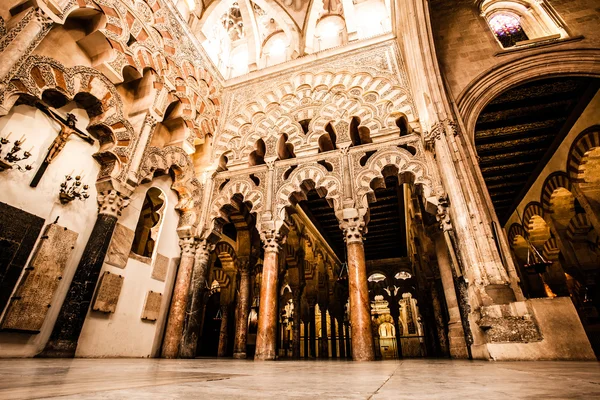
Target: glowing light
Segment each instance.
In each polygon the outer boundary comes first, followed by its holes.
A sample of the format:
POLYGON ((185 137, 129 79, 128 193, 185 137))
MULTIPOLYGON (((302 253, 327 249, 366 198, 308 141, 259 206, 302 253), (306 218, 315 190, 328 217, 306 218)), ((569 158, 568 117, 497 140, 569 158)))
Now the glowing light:
POLYGON ((368 279, 368 281, 373 282, 380 282, 386 279, 386 278, 383 274, 379 273, 373 273, 368 279))
POLYGON ((186 2, 190 11, 193 11, 196 7, 196 5, 195 0, 186 0, 186 2))
POLYGON ((270 47, 269 54, 275 56, 284 54, 286 49, 286 45, 282 38, 278 38, 273 41, 273 42, 270 47))
POLYGON ((517 33, 521 28, 520 21, 516 16, 507 14, 497 14, 489 20, 489 24, 493 31, 499 36, 510 35, 517 33))
POLYGON ((405 271, 400 271, 402 272, 398 272, 395 276, 396 279, 400 279, 405 280, 411 278, 412 276, 411 274, 405 271))

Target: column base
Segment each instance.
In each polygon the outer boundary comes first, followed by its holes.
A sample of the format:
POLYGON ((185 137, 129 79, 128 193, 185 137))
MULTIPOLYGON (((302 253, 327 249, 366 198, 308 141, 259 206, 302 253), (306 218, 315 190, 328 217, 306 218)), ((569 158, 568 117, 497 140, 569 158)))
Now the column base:
POLYGON ((247 358, 247 354, 244 352, 236 352, 238 353, 234 353, 233 356, 234 359, 245 359, 247 358))
POLYGON ((254 361, 275 361, 276 359, 276 355, 267 353, 268 354, 255 354, 254 359, 254 361))
MULTIPOLYGON (((532 299, 521 302, 513 302, 509 304, 483 307, 480 311, 480 317, 477 323, 482 330, 486 343, 478 346, 485 346, 490 359, 497 360, 597 360, 570 297, 549 298, 532 299)), ((474 358, 485 357, 486 351, 473 352, 474 358)))

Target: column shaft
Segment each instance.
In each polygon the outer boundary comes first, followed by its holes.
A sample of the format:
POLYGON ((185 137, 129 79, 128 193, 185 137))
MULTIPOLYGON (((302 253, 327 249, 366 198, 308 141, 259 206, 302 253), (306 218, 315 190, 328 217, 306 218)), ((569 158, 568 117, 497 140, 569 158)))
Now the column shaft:
POLYGON ((352 354, 352 343, 351 339, 349 323, 348 322, 344 322, 345 336, 346 356, 348 358, 350 358, 352 354))
POLYGON ((74 357, 78 341, 87 313, 113 233, 118 218, 121 214, 121 210, 129 203, 120 193, 114 190, 109 191, 98 194, 99 213, 70 285, 69 290, 63 302, 48 343, 43 351, 39 356, 46 357, 74 357))
POLYGON ((338 321, 339 333, 339 342, 340 358, 344 358, 346 357, 344 331, 344 324, 343 319, 339 319, 338 321))
POLYGON ((296 288, 294 300, 293 326, 292 337, 292 359, 300 359, 300 336, 301 328, 300 330, 301 318, 301 288, 296 288))
POLYGON ((237 316, 234 346, 234 352, 233 357, 237 359, 246 359, 247 330, 248 326, 248 319, 250 308, 250 274, 249 270, 245 269, 241 271, 240 278, 240 285, 237 309, 237 316))
POLYGON ((332 316, 330 316, 331 336, 331 350, 332 358, 337 358, 337 351, 336 330, 336 319, 332 316))
POLYGON ((449 351, 452 358, 468 358, 468 353, 456 291, 448 251, 445 240, 441 233, 435 236, 435 246, 439 270, 449 315, 448 328, 449 351))
POLYGON ((278 264, 279 266, 277 249, 269 251, 265 250, 263 268, 262 280, 260 292, 260 304, 257 335, 255 360, 274 360, 276 356, 277 320, 278 315, 277 310, 278 264))
POLYGON ((350 308, 350 322, 352 326, 352 356, 355 361, 368 361, 375 360, 371 322, 369 294, 368 292, 366 270, 366 263, 362 238, 361 241, 352 241, 347 244, 348 254, 349 286, 350 308))
POLYGON ((308 329, 309 325, 308 322, 303 322, 304 330, 304 341, 303 345, 304 351, 304 358, 308 359, 309 357, 309 340, 308 329))
POLYGON ((323 305, 322 309, 320 306, 321 314, 321 334, 320 349, 319 358, 329 358, 328 343, 327 318, 327 310, 323 305))
POLYGON ((315 304, 311 304, 309 307, 309 341, 310 353, 310 357, 315 358, 316 356, 316 325, 315 304))
POLYGON ((178 269, 176 281, 172 297, 165 335, 163 342, 162 355, 163 358, 174 358, 178 357, 180 344, 182 340, 184 322, 187 309, 188 299, 188 291, 189 291, 194 263, 194 255, 193 238, 189 237, 180 239, 180 245, 182 249, 180 264, 178 269))
POLYGON ((208 245, 202 240, 198 246, 192 274, 190 289, 188 295, 187 318, 184 325, 182 341, 180 345, 179 354, 180 358, 194 358, 196 355, 198 341, 203 310, 203 298, 206 286, 206 276, 209 268, 209 256, 214 246, 208 245))
POLYGON ((222 317, 220 329, 218 349, 217 357, 224 357, 227 355, 228 335, 229 305, 222 305, 221 308, 222 317))

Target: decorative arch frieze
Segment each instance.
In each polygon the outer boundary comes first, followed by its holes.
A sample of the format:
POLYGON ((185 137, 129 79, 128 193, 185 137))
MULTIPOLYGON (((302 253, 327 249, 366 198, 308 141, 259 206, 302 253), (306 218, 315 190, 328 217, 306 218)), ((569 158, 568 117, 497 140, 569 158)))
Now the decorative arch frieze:
POLYGON ((551 211, 551 199, 554 192, 559 188, 563 188, 571 192, 572 190, 570 179, 566 173, 561 171, 559 171, 551 174, 547 177, 543 184, 541 193, 540 202, 545 213, 551 211))
POLYGON ((230 265, 235 265, 237 262, 237 257, 235 249, 232 247, 230 243, 221 241, 215 247, 214 254, 219 258, 222 263, 226 263, 230 265))
POLYGON ((569 155, 567 161, 567 169, 568 175, 572 182, 576 182, 580 183, 584 182, 583 171, 585 163, 585 157, 587 152, 597 147, 600 147, 600 125, 595 125, 586 129, 574 140, 569 152, 569 155))
POLYGON ((510 245, 513 246, 515 242, 515 240, 517 236, 522 236, 520 237, 525 238, 527 234, 526 234, 525 230, 521 224, 517 223, 513 223, 510 227, 508 231, 508 237, 510 245))
POLYGON ((363 126, 368 127, 372 136, 399 129, 395 122, 400 113, 405 114, 411 122, 416 121, 416 113, 408 89, 395 84, 386 78, 373 76, 364 72, 357 73, 343 72, 324 72, 316 74, 303 72, 295 75, 275 88, 254 96, 252 101, 235 106, 240 111, 223 125, 215 142, 213 158, 217 158, 228 150, 233 153, 232 163, 245 163, 257 140, 262 139, 267 146, 267 157, 274 157, 273 146, 269 147, 269 143, 275 143, 281 134, 285 134, 297 153, 318 151, 318 138, 324 133, 326 125, 331 124, 336 133, 338 142, 350 142, 348 127, 352 117, 360 117, 363 126), (299 125, 301 121, 311 120, 306 129, 299 125))
POLYGON ((374 191, 370 184, 377 178, 384 179, 383 171, 386 167, 391 166, 397 169, 400 183, 412 183, 422 188, 423 192, 423 197, 427 199, 433 196, 441 194, 436 192, 440 190, 441 185, 435 175, 431 173, 430 169, 426 162, 414 156, 405 149, 397 148, 391 149, 383 149, 379 150, 372 156, 368 160, 365 166, 354 172, 355 201, 357 205, 368 209, 368 203, 374 199, 374 191))
POLYGON ((81 66, 67 68, 55 60, 46 57, 34 55, 28 58, 14 77, 5 86, 0 88, 0 115, 5 115, 22 95, 29 96, 37 100, 41 100, 44 93, 51 91, 60 93, 70 101, 82 102, 82 107, 86 109, 90 118, 87 130, 100 141, 101 149, 93 156, 101 163, 101 170, 97 180, 115 178, 125 181, 126 166, 129 162, 137 139, 134 130, 123 114, 123 105, 122 100, 115 87, 104 75, 92 68, 81 66))
POLYGON ((328 172, 326 168, 315 162, 311 162, 303 165, 293 171, 282 186, 277 188, 275 198, 277 214, 283 221, 285 219, 284 210, 286 206, 291 205, 291 201, 290 197, 295 193, 300 193, 305 196, 311 188, 326 189, 325 197, 333 202, 334 210, 339 210, 341 206, 342 185, 341 178, 334 172, 328 172))
POLYGON ((530 223, 532 217, 536 215, 542 218, 546 217, 542 205, 538 202, 533 201, 527 204, 523 212, 522 221, 523 226, 527 227, 530 223))
POLYGON ((249 204, 251 213, 256 213, 258 222, 264 209, 265 200, 262 188, 258 187, 249 177, 236 177, 224 184, 222 188, 216 187, 213 193, 213 199, 210 204, 208 223, 208 230, 213 231, 218 230, 218 224, 227 217, 223 214, 222 209, 226 204, 231 204, 233 198, 237 195, 241 196, 243 202, 249 204))

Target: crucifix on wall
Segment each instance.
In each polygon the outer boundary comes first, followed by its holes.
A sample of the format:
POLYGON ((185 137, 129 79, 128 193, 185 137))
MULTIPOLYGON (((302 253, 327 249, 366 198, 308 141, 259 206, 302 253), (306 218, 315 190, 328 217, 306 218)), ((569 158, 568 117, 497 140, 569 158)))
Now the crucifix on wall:
POLYGON ((51 144, 45 157, 30 184, 31 187, 36 187, 46 170, 49 164, 55 159, 65 146, 68 139, 73 133, 78 136, 88 143, 92 145, 94 144, 94 139, 89 135, 83 132, 76 127, 76 116, 68 112, 66 119, 44 105, 38 103, 36 107, 61 125, 61 130, 51 144))

